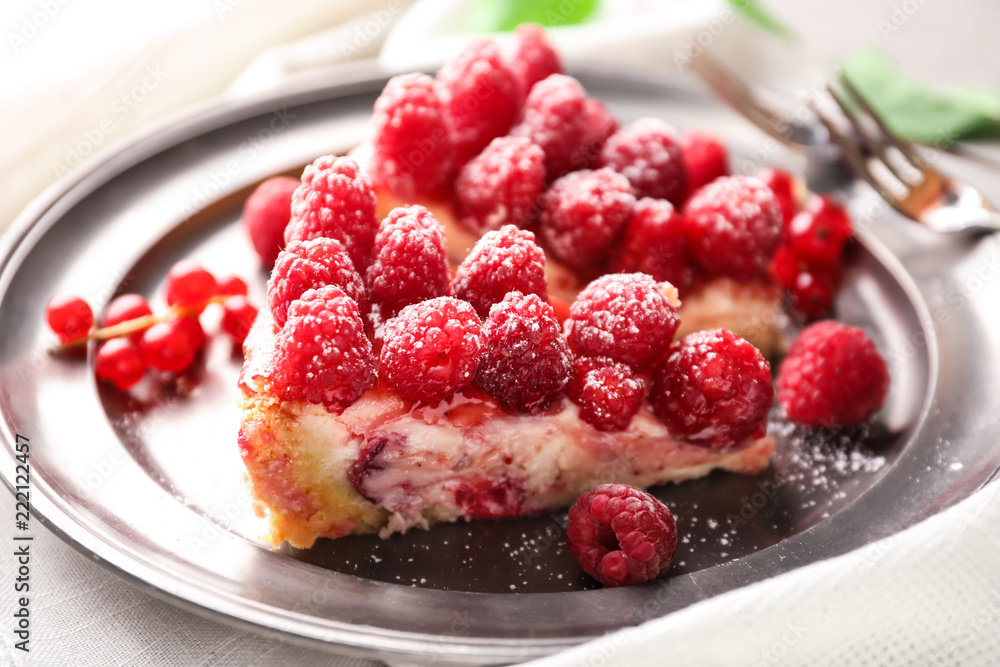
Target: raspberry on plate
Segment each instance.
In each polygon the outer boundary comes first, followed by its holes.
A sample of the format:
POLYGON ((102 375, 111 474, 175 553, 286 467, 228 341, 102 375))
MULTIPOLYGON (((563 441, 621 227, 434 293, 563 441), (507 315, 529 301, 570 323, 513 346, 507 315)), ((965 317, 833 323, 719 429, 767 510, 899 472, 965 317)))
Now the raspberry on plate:
POLYGON ((539 26, 532 24, 521 24, 514 30, 514 50, 508 61, 508 66, 517 79, 522 99, 526 98, 534 84, 553 74, 563 73, 563 68, 560 57, 548 41, 545 31, 539 26))
POLYGON ((431 298, 450 295, 449 275, 443 229, 430 211, 419 205, 394 208, 382 223, 375 241, 376 255, 365 276, 365 282, 372 305, 377 306, 383 319, 387 319, 406 306, 431 298))
POLYGON ((551 306, 536 295, 510 291, 501 302, 493 306, 483 326, 483 353, 476 379, 478 386, 501 401, 502 405, 511 411, 538 414, 552 407, 561 399, 572 370, 572 355, 551 306))
POLYGON ((396 76, 389 80, 374 105, 373 176, 375 181, 403 199, 410 200, 420 194, 433 195, 442 192, 451 181, 455 165, 455 150, 449 126, 433 78, 423 73, 410 73, 396 76))
POLYGON ((321 237, 334 238, 343 244, 358 271, 364 271, 369 261, 378 224, 375 195, 370 182, 352 158, 328 155, 318 158, 304 169, 299 187, 293 192, 290 221, 284 235, 285 244, 321 237))
POLYGON ((498 230, 489 232, 479 239, 470 253, 457 269, 453 283, 454 295, 471 304, 482 319, 488 317, 491 307, 502 300, 508 292, 517 291, 526 294, 535 294, 544 300, 548 299, 545 271, 545 254, 535 242, 533 233, 508 225, 498 230))
POLYGON ((681 139, 682 152, 689 176, 688 193, 691 193, 719 177, 729 175, 729 167, 728 150, 718 137, 713 134, 703 130, 693 130, 682 134, 681 139))
POLYGON ((265 180, 259 184, 244 203, 242 218, 244 228, 263 265, 269 267, 273 264, 280 250, 285 245, 284 233, 290 219, 292 194, 301 182, 297 179, 285 176, 276 176, 265 180))
POLYGON ((510 134, 529 138, 544 151, 547 179, 551 181, 579 166, 573 163, 574 154, 578 152, 587 136, 586 92, 576 79, 562 74, 553 74, 534 85, 525 102, 521 120, 511 129, 510 134))
POLYGON ((539 223, 540 234, 549 248, 558 259, 575 268, 594 270, 603 262, 628 219, 635 201, 631 186, 625 177, 610 169, 574 171, 556 180, 542 196, 539 223))
POLYGON ((472 307, 464 301, 451 297, 439 297, 408 306, 386 323, 383 346, 380 353, 380 377, 408 401, 432 404, 449 398, 457 391, 471 383, 478 368, 482 344, 481 322, 472 307))
POLYGON ((544 152, 528 138, 505 136, 496 138, 477 156, 463 166, 455 182, 455 194, 462 223, 471 230, 479 234, 509 224, 523 227, 531 223, 537 212, 537 201, 545 184, 544 152))
POLYGON ((458 164, 463 164, 476 155, 494 138, 506 134, 517 117, 522 99, 519 84, 515 76, 507 67, 495 42, 489 39, 481 38, 468 43, 459 54, 445 62, 436 77, 436 87, 450 130, 458 164))
POLYGON ((644 583, 660 577, 670 568, 676 549, 677 533, 674 517, 667 507, 649 493, 621 484, 603 484, 581 495, 569 511, 567 533, 570 549, 584 571, 607 587, 644 583))
POLYGON ((605 141, 597 164, 602 167, 609 167, 626 176, 638 196, 645 196, 670 200, 676 206, 682 206, 687 195, 689 176, 682 152, 679 138, 674 128, 661 119, 645 117, 635 121, 619 130, 605 141))
POLYGON ((806 327, 797 337, 779 368, 776 383, 779 402, 790 419, 807 426, 820 427, 848 426, 857 424, 871 417, 883 407, 888 394, 890 380, 887 365, 874 343, 862 329, 831 320, 823 320, 806 327))
POLYGON ((644 396, 644 387, 641 379, 637 378, 630 367, 606 357, 580 357, 574 363, 574 374, 567 388, 567 395, 578 406, 581 419, 599 431, 618 431, 627 429, 633 417, 640 410, 644 396))
POLYGON ((685 206, 684 215, 687 222, 690 253, 697 266, 709 275, 729 276, 737 280, 750 280, 764 273, 781 240, 782 223, 780 206, 774 192, 755 177, 730 176, 719 178, 695 192, 685 206))
POLYGON ((274 355, 272 381, 282 400, 314 402, 324 405, 329 412, 339 414, 358 399, 376 380, 376 366, 371 344, 364 331, 364 326, 356 302, 336 286, 329 285, 308 291, 290 305, 286 324, 278 333, 274 355))
POLYGON ((304 241, 295 241, 279 254, 267 284, 267 295, 268 307, 278 328, 284 325, 289 305, 307 291, 327 285, 336 285, 358 303, 359 309, 364 314, 368 309, 368 302, 363 281, 343 245, 333 238, 320 237, 304 241))
POLYGON ((570 345, 582 356, 604 356, 625 364, 636 370, 643 370, 658 361, 667 350, 680 324, 680 319, 674 307, 651 276, 642 273, 605 275, 588 284, 570 307, 570 316, 565 325, 570 345))
POLYGON ((693 271, 687 247, 686 228, 683 218, 670 202, 662 199, 643 198, 637 201, 631 212, 620 241, 613 252, 610 264, 611 271, 624 273, 641 272, 649 274, 658 282, 669 282, 677 288, 682 298, 692 286, 693 271))
POLYGON ((672 435, 692 444, 719 451, 727 451, 742 447, 751 440, 766 435, 768 413, 773 399, 772 377, 769 364, 760 352, 747 341, 724 328, 689 334, 672 347, 671 352, 655 370, 651 399, 654 411, 665 423, 672 435))

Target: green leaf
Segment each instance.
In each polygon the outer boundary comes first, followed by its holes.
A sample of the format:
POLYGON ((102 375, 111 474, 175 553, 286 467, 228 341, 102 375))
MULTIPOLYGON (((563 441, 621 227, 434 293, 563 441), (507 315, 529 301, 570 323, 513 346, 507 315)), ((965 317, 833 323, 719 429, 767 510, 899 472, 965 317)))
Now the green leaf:
POLYGON ((844 58, 840 64, 843 73, 886 123, 891 130, 903 137, 923 144, 936 145, 948 144, 958 139, 1000 139, 1000 91, 974 87, 948 88, 934 88, 902 71, 883 51, 876 49, 863 49, 844 58))
POLYGON ((509 31, 524 23, 533 23, 546 27, 580 24, 587 20, 597 7, 599 0, 477 0, 471 3, 464 27, 465 31, 471 33, 484 33, 509 31))
POLYGON ((792 40, 796 38, 794 31, 754 0, 729 0, 730 3, 740 11, 748 18, 762 28, 783 39, 788 40, 792 40))

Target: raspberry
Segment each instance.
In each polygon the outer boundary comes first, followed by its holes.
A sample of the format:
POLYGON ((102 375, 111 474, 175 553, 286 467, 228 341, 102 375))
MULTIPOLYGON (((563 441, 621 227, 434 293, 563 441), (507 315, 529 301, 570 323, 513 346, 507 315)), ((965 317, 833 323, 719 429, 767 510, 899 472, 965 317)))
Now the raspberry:
POLYGON ((625 177, 609 169, 577 171, 562 177, 552 184, 540 199, 541 209, 539 220, 540 233, 555 256, 567 264, 577 268, 595 268, 603 261, 626 222, 635 201, 630 185, 625 177))
POLYGON ((455 192, 462 223, 477 234, 509 224, 527 226, 536 214, 537 200, 545 184, 544 152, 528 138, 505 136, 494 139, 482 152, 463 167, 455 182, 455 192))
POLYGON ((274 262, 281 248, 285 245, 284 234, 290 218, 292 194, 299 184, 299 179, 283 176, 278 176, 267 179, 258 185, 244 203, 242 217, 244 228, 256 252, 265 266, 270 267, 274 262))
POLYGON ((184 371, 191 366, 197 353, 205 341, 205 334, 197 320, 190 317, 177 317, 154 325, 144 331, 139 346, 139 351, 143 362, 146 366, 157 370, 176 374, 184 371))
POLYGON ((664 355, 680 324, 677 312, 652 277, 642 273, 605 275, 593 281, 584 288, 570 308, 570 318, 565 325, 569 342, 578 353, 584 356, 605 356, 639 370, 649 367, 664 355))
POLYGON ((380 355, 380 375, 388 385, 409 401, 430 404, 447 399, 472 381, 478 368, 482 344, 481 323, 473 308, 466 302, 450 297, 439 297, 408 306, 385 325, 384 343, 380 355))
POLYGON ((626 176, 638 196, 667 199, 677 206, 681 206, 687 196, 689 176, 677 134, 673 127, 660 119, 652 118, 642 118, 623 128, 607 139, 598 158, 598 166, 609 167, 626 176))
POLYGON ((534 85, 525 102, 521 121, 510 131, 511 135, 528 137, 544 151, 547 180, 551 181, 576 168, 573 157, 585 140, 587 130, 586 93, 577 80, 563 74, 553 74, 534 85))
POLYGON ((574 169, 582 169, 591 168, 595 165, 608 138, 619 130, 619 122, 599 100, 589 97, 585 102, 586 127, 583 140, 580 146, 574 153, 571 159, 574 169))
POLYGON ((357 302, 362 314, 368 311, 368 303, 363 281, 342 244, 335 239, 320 237, 304 241, 295 241, 279 254, 267 286, 268 307, 278 328, 284 325, 289 305, 307 291, 327 285, 336 285, 357 302))
POLYGON ((522 99, 526 98, 534 84, 553 74, 561 74, 563 70, 561 61, 557 53, 548 41, 545 31, 537 25, 529 24, 522 24, 515 29, 514 36, 515 41, 513 54, 508 61, 508 66, 518 82, 522 99))
POLYGON ((422 73, 411 73, 397 76, 389 80, 374 105, 373 171, 375 180, 403 199, 410 200, 421 194, 433 195, 442 192, 451 181, 455 163, 455 151, 445 113, 436 91, 434 79, 422 73))
POLYGON ((829 195, 810 197, 805 210, 794 216, 788 228, 788 243, 797 256, 808 262, 824 265, 834 264, 839 261, 843 247, 852 234, 852 225, 847 212, 829 195))
POLYGON ((779 368, 776 383, 778 399, 789 418, 804 425, 818 427, 848 426, 860 423, 873 416, 884 404, 888 393, 890 380, 886 363, 873 342, 863 330, 831 320, 823 320, 806 327, 797 337, 779 368))
POLYGON ((799 271, 795 278, 794 284, 790 286, 789 291, 793 305, 801 312, 807 316, 814 317, 822 315, 829 310, 842 283, 842 273, 839 265, 834 264, 829 266, 815 265, 807 265, 799 271))
POLYGON ((693 279, 693 271, 687 247, 686 229, 684 219, 668 200, 643 198, 635 203, 625 227, 621 240, 613 252, 610 265, 613 272, 641 272, 649 274, 658 282, 669 282, 677 288, 682 297, 690 289, 693 279))
POLYGON ((336 286, 329 285, 308 291, 290 305, 285 326, 278 332, 273 364, 273 381, 281 398, 290 401, 304 401, 323 404, 330 413, 340 414, 376 382, 375 362, 370 341, 366 336, 357 303, 336 286))
POLYGON ((343 244, 358 271, 363 271, 368 266, 378 225, 375 196, 370 182, 352 158, 330 156, 321 156, 304 169, 299 187, 295 191, 292 198, 291 218, 284 235, 286 245, 319 237, 333 238, 343 244))
POLYGON ((213 275, 192 260, 182 259, 174 264, 168 272, 166 283, 166 298, 168 305, 175 305, 185 308, 201 308, 217 291, 217 284, 213 275))
POLYGON ((545 275, 545 254, 535 242, 533 233, 508 225, 498 230, 484 234, 458 268, 453 283, 455 296, 470 303, 482 319, 488 318, 491 307, 502 300, 508 292, 519 291, 525 294, 537 294, 543 301, 548 299, 545 275))
POLYGON ((450 295, 449 274, 442 227, 430 212, 422 206, 414 205, 393 209, 382 223, 376 238, 376 257, 366 273, 365 281, 372 304, 379 306, 382 317, 387 319, 406 306, 431 298, 450 295))
POLYGON ((493 138, 506 134, 518 115, 522 98, 517 78, 507 67, 496 44, 490 39, 477 39, 467 44, 459 54, 445 62, 437 75, 436 86, 451 132, 457 161, 460 165, 477 155, 493 138))
POLYGON ((78 296, 56 295, 48 303, 45 310, 46 320, 49 326, 63 344, 81 339, 87 336, 94 322, 93 311, 87 302, 78 296))
POLYGON ((95 358, 95 373, 99 379, 111 381, 118 389, 124 390, 133 386, 141 380, 145 373, 146 368, 137 348, 129 338, 112 338, 103 344, 97 351, 95 358))
POLYGON ((681 135, 681 143, 683 159, 689 175, 688 193, 691 193, 721 176, 729 175, 728 152, 725 146, 717 136, 708 132, 700 130, 693 130, 681 135))
POLYGON ((220 327, 230 338, 233 342, 242 345, 246 338, 258 312, 256 307, 251 304, 244 295, 237 294, 227 297, 223 304, 223 314, 220 327))
POLYGON ((766 168, 757 173, 757 178, 770 188, 777 198, 780 206, 784 227, 788 228, 797 211, 796 199, 794 192, 794 184, 791 174, 784 170, 773 168, 766 168))
POLYGON ((758 350, 747 341, 724 328, 691 333, 674 345, 669 355, 655 370, 651 399, 655 413, 663 420, 672 435, 689 443, 719 451, 733 450, 745 445, 752 439, 762 437, 766 434, 768 412, 773 398, 770 366, 758 350))
POLYGON ((666 506, 650 494, 622 484, 603 484, 580 496, 569 511, 567 534, 570 550, 577 559, 583 570, 607 587, 644 583, 660 577, 670 568, 676 548, 677 532, 674 517, 666 506))
POLYGON ((634 376, 632 370, 627 365, 616 362, 609 358, 581 357, 574 362, 574 375, 567 388, 568 397, 578 405, 581 419, 599 431, 617 431, 627 429, 632 419, 642 405, 644 394, 642 381, 634 376))
POLYGON ((731 176, 720 178, 698 190, 687 203, 684 212, 688 225, 689 250, 696 265, 708 274, 729 276, 742 281, 753 279, 765 270, 780 242, 782 226, 780 207, 774 193, 760 181, 752 177, 731 176))
POLYGON ((489 317, 483 324, 484 347, 476 382, 480 388, 499 399, 502 405, 511 411, 538 414, 554 406, 560 399, 571 374, 572 357, 551 306, 536 295, 510 291, 501 302, 492 307, 489 317))

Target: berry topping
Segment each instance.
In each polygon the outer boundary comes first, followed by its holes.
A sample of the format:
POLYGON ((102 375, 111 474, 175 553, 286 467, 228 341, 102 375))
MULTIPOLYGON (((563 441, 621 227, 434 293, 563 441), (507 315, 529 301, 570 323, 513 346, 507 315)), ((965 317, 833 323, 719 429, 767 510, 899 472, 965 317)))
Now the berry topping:
MULTIPOLYGON (((152 314, 152 310, 145 297, 138 294, 126 293, 114 298, 106 307, 103 324, 104 327, 110 327, 128 321, 147 316, 152 314)), ((142 330, 130 334, 133 342, 138 344, 142 336, 142 330)))
POLYGON ((842 272, 839 264, 826 265, 800 265, 800 271, 796 274, 794 282, 789 288, 789 293, 793 304, 799 311, 808 316, 815 317, 820 316, 829 311, 842 283, 842 272))
POLYGON ((267 179, 258 185, 245 202, 242 217, 244 228, 256 252, 265 266, 270 267, 275 260, 281 248, 285 245, 284 234, 290 218, 292 195, 299 184, 299 179, 283 176, 278 176, 267 179))
POLYGON ((579 562, 583 570, 607 587, 613 587, 648 582, 661 576, 670 568, 676 548, 677 536, 675 520, 669 509, 660 501, 648 493, 622 484, 603 484, 580 496, 569 512, 567 533, 570 549, 579 562))
POLYGON ((708 132, 700 130, 693 130, 681 135, 681 143, 683 159, 689 175, 688 193, 693 192, 719 177, 729 175, 728 151, 725 146, 717 136, 708 132))
POLYGON ((381 350, 379 372, 382 379, 408 401, 432 404, 449 398, 457 391, 471 383, 477 371, 482 345, 481 321, 469 303, 450 297, 439 297, 408 306, 386 323, 383 346, 381 350))
POLYGON ((93 311, 87 302, 78 296, 62 295, 56 295, 48 303, 45 310, 46 321, 51 329, 58 337, 63 344, 78 340, 87 336, 94 322, 93 311))
POLYGON ((455 152, 450 130, 432 78, 422 72, 396 76, 389 80, 374 105, 374 117, 373 166, 374 180, 402 198, 411 199, 420 194, 435 194, 441 192, 451 179, 455 165, 455 152))
POLYGON ((376 255, 364 278, 372 305, 378 305, 383 318, 387 319, 406 306, 431 298, 450 295, 449 274, 442 227, 430 212, 422 206, 414 205, 393 209, 382 223, 376 238, 376 255))
POLYGON ((651 276, 641 273, 628 274, 609 274, 592 281, 579 295, 570 308, 570 319, 565 323, 569 342, 581 356, 605 356, 641 371, 662 358, 681 323, 674 307, 651 276))
POLYGON ((373 385, 376 379, 375 364, 371 343, 366 336, 357 303, 336 286, 328 285, 305 293, 289 306, 287 322, 278 333, 274 358, 273 381, 280 396, 284 400, 322 403, 330 413, 338 414, 356 401, 364 391, 373 385))
POLYGON ((173 265, 168 272, 166 282, 166 300, 169 305, 175 305, 185 308, 202 308, 207 301, 217 293, 217 284, 213 275, 198 264, 189 259, 182 259, 173 265))
POLYGON ((616 362, 609 358, 581 357, 574 362, 574 375, 567 388, 568 397, 578 406, 581 419, 599 431, 617 431, 627 429, 634 415, 639 411, 644 398, 643 384, 627 365, 616 362))
POLYGON ((510 291, 502 301, 492 307, 489 317, 483 324, 484 347, 476 382, 483 390, 499 399, 506 408, 514 411, 538 414, 552 407, 560 400, 572 371, 572 356, 551 306, 536 295, 510 291))
POLYGON ((375 431, 369 435, 362 446, 358 457, 348 470, 348 477, 356 491, 367 500, 375 505, 380 504, 380 499, 377 489, 368 487, 377 485, 369 485, 373 477, 384 471, 386 466, 380 458, 383 452, 390 453, 405 447, 408 440, 406 435, 393 432, 375 431))
POLYGON ((186 370, 193 362, 197 353, 205 341, 205 334, 197 320, 190 317, 178 317, 155 324, 144 331, 139 346, 139 351, 145 366, 169 373, 180 373, 186 370))
POLYGON ((533 233, 508 225, 498 230, 489 232, 480 238, 470 253, 458 268, 453 283, 455 296, 470 303, 482 319, 488 317, 492 306, 501 301, 508 292, 519 291, 525 294, 535 294, 547 301, 547 286, 545 278, 545 254, 535 242, 533 233))
POLYGON ((540 233, 555 256, 567 264, 577 268, 595 268, 603 261, 626 222, 635 201, 630 185, 625 177, 609 169, 575 171, 558 179, 541 197, 540 233))
POLYGON ((552 75, 564 72, 560 58, 549 42, 544 29, 532 24, 521 24, 514 31, 514 51, 507 64, 517 79, 522 99, 526 98, 534 84, 552 75))
POLYGON ((763 437, 766 433, 768 412, 772 403, 773 394, 770 366, 758 350, 747 341, 724 328, 690 334, 674 345, 669 355, 656 369, 651 399, 655 413, 664 421, 672 435, 692 444, 719 451, 728 451, 746 445, 750 439, 763 437))
POLYGON ((291 219, 283 235, 286 245, 319 237, 333 238, 343 244, 358 271, 363 271, 368 265, 378 224, 375 196, 371 184, 353 159, 328 155, 318 158, 304 169, 299 186, 292 196, 291 219))
POLYGON ((576 79, 562 74, 554 74, 535 84, 525 102, 522 119, 511 131, 511 135, 528 137, 544 151, 547 180, 552 180, 576 168, 572 158, 586 139, 587 123, 585 91, 576 79))
POLYGON ((696 192, 686 204, 684 213, 688 226, 689 251, 697 266, 708 274, 729 276, 738 280, 751 280, 765 270, 780 242, 782 227, 781 212, 777 199, 771 189, 755 178, 740 176, 720 177, 696 192))
POLYGON ((831 320, 823 320, 806 327, 793 343, 779 369, 776 384, 779 402, 790 419, 807 426, 822 427, 847 426, 857 424, 871 417, 884 405, 889 389, 889 375, 886 363, 873 342, 863 330, 831 320))
POLYGON ((652 118, 642 118, 619 130, 605 141, 598 162, 599 166, 611 168, 627 177, 638 196, 646 196, 670 200, 676 206, 682 205, 687 195, 689 178, 678 137, 673 127, 660 119, 652 118))
POLYGON ((368 304, 363 281, 342 244, 335 239, 320 237, 304 241, 295 241, 279 254, 267 286, 268 307, 277 326, 283 327, 289 305, 306 291, 328 285, 336 285, 358 303, 361 312, 367 312, 368 304))
POLYGON ((519 112, 522 97, 517 79, 504 62, 496 43, 488 39, 476 39, 465 46, 459 54, 445 62, 437 76, 437 91, 449 125, 458 163, 462 164, 476 155, 494 138, 507 133, 519 112))
POLYGON ((773 168, 766 168, 757 173, 757 178, 770 188, 777 198, 780 206, 784 226, 787 227, 797 212, 796 198, 794 192, 794 183, 791 174, 785 170, 773 168))
POLYGON ((798 257, 808 262, 825 265, 835 264, 839 261, 843 247, 852 234, 852 225, 847 212, 829 195, 810 197, 806 209, 794 216, 788 228, 788 242, 791 248, 798 257))
POLYGON ((133 386, 141 380, 145 373, 146 367, 137 348, 129 338, 112 338, 99 347, 95 356, 95 373, 99 379, 110 381, 119 389, 124 390, 133 386))
POLYGON ((524 505, 527 495, 524 481, 516 478, 495 479, 481 478, 473 482, 459 482, 454 492, 455 503, 465 518, 469 520, 498 519, 524 516, 524 505))
POLYGON ((584 138, 578 150, 574 152, 571 160, 574 169, 582 169, 591 168, 595 165, 608 138, 619 130, 619 122, 605 106, 602 102, 593 98, 588 98, 585 103, 585 111, 586 121, 584 138))
POLYGON ((496 229, 508 223, 523 227, 530 223, 536 212, 537 202, 545 183, 544 152, 528 138, 505 136, 494 139, 482 152, 463 167, 455 182, 455 191, 462 223, 469 229, 480 234, 488 230, 496 229))
POLYGON ((217 295, 224 296, 242 295, 247 297, 248 293, 248 288, 246 282, 238 276, 232 275, 217 280, 217 295))
POLYGON ((649 274, 658 282, 669 282, 677 288, 682 296, 690 289, 693 279, 693 271, 687 248, 686 228, 683 217, 668 200, 643 198, 636 202, 627 221, 622 238, 613 253, 610 266, 614 272, 641 272, 649 274))
POLYGON ((223 304, 223 312, 220 328, 236 343, 242 345, 256 317, 258 310, 242 295, 237 294, 227 297, 223 304))

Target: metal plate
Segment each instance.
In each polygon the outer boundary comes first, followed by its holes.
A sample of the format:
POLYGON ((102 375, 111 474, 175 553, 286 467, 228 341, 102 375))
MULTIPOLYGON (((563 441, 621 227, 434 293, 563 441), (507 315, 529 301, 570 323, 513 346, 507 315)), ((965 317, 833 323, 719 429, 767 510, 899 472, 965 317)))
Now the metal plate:
MULTIPOLYGON (((347 82, 307 81, 263 99, 221 104, 160 128, 80 172, 41 199, 20 218, 0 249, 0 393, 3 475, 13 485, 15 432, 31 438, 32 508, 64 538, 161 597, 217 618, 315 646, 391 660, 504 663, 550 653, 609 631, 668 613, 706 598, 855 548, 935 513, 977 490, 1000 465, 995 383, 1000 354, 989 334, 998 325, 987 304, 996 302, 998 288, 981 274, 997 262, 993 239, 962 243, 921 236, 885 210, 876 217, 877 233, 909 261, 907 273, 871 232, 852 250, 837 316, 870 330, 889 359, 893 382, 889 404, 871 429, 819 435, 774 422, 780 448, 771 470, 757 478, 717 473, 705 479, 655 491, 677 514, 681 542, 674 568, 661 583, 614 590, 596 589, 565 549, 561 514, 534 519, 441 526, 382 541, 371 536, 320 542, 313 550, 269 549, 257 539, 266 527, 252 512, 235 441, 239 420, 236 381, 241 359, 219 335, 194 370, 174 382, 147 380, 129 396, 97 385, 87 360, 45 357, 44 303, 54 292, 78 292, 99 310, 119 291, 139 291, 161 305, 165 271, 180 257, 193 257, 218 274, 235 273, 252 279, 251 297, 261 304, 265 277, 240 229, 241 202, 258 181, 277 173, 295 174, 320 153, 342 152, 362 139, 383 76, 367 73, 347 82)), ((792 159, 701 93, 674 79, 591 70, 576 73, 591 93, 604 99, 625 121, 644 114, 664 117, 679 126, 713 128, 734 147, 737 171, 792 159)))

